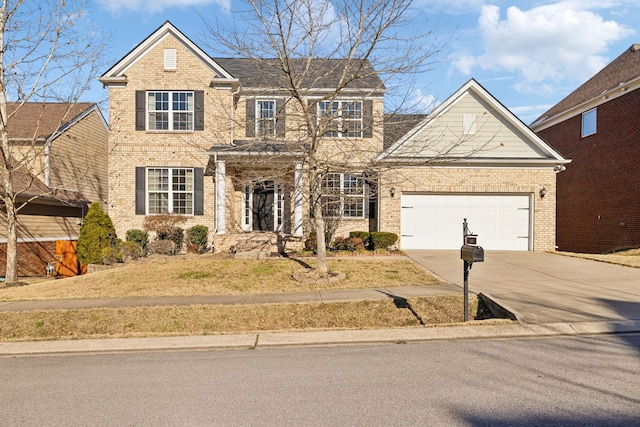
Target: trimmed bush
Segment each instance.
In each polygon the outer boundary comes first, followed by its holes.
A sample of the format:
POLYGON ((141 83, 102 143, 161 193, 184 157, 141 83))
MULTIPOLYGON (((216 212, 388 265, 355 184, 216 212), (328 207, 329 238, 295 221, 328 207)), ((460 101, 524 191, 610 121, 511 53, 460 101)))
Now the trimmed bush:
POLYGON ((140 248, 144 251, 148 243, 149 239, 148 233, 145 231, 137 229, 131 229, 126 232, 126 242, 132 242, 138 244, 140 248))
POLYGON ((170 240, 155 240, 148 243, 147 248, 149 254, 151 255, 155 254, 164 255, 171 255, 175 254, 175 243, 170 240))
POLYGON ((173 227, 164 232, 158 233, 157 238, 159 240, 171 240, 174 244, 174 254, 180 252, 182 249, 184 241, 184 230, 179 227, 173 227))
POLYGON ((197 245, 199 250, 203 250, 207 247, 208 233, 208 227, 201 225, 196 225, 186 230, 186 238, 188 244, 197 245))
POLYGON ((99 264, 103 262, 103 248, 112 247, 116 244, 116 233, 111 219, 103 210, 98 202, 93 202, 89 207, 88 211, 84 219, 81 227, 77 244, 77 251, 78 259, 82 265, 95 264, 99 264))
POLYGON ((154 232, 158 235, 162 234, 166 236, 172 232, 172 229, 177 228, 186 222, 187 218, 183 216, 174 214, 164 213, 166 214, 161 214, 146 216, 143 223, 143 229, 148 232, 154 232))
POLYGON ((368 249, 371 247, 370 232, 364 231, 351 231, 349 235, 350 238, 358 238, 362 240, 364 247, 368 249))
POLYGON ((102 263, 105 265, 112 265, 122 260, 122 255, 120 251, 114 246, 109 246, 102 249, 102 263))
POLYGON ((386 232, 371 232, 370 237, 371 245, 373 250, 381 249, 385 250, 394 244, 395 244, 398 239, 398 235, 394 233, 386 232))
POLYGON ((333 250, 340 251, 348 251, 352 252, 357 251, 364 251, 364 245, 362 239, 356 237, 352 237, 346 238, 340 237, 335 239, 332 246, 333 250))
POLYGON ((121 243, 120 247, 122 255, 123 261, 131 260, 135 260, 141 257, 143 253, 143 250, 139 243, 132 241, 126 241, 121 243))
MULTIPOLYGON (((312 231, 307 238, 304 243, 305 249, 307 251, 311 251, 315 253, 316 253, 317 249, 317 235, 315 231, 312 231)), ((329 244, 330 240, 330 234, 326 233, 325 234, 325 243, 327 248, 331 247, 330 246, 329 244)))

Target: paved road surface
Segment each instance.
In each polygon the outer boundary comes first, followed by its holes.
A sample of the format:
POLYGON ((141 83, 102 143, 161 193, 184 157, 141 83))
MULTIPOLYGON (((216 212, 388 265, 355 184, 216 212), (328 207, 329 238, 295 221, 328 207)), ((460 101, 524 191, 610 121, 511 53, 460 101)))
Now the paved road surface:
POLYGON ((640 425, 640 334, 625 335, 521 340, 468 340, 399 345, 298 348, 249 351, 153 352, 75 356, 70 355, 0 358, 0 425, 97 425, 231 425, 298 426, 312 425, 387 426, 440 425, 463 426, 500 425, 627 426, 640 425))

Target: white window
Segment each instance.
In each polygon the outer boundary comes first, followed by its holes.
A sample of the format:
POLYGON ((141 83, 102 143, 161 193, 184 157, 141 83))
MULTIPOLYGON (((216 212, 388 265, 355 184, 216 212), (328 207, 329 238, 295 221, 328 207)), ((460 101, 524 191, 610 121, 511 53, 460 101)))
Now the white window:
POLYGON ((154 91, 147 93, 147 109, 148 125, 147 129, 152 130, 194 130, 194 93, 183 91, 154 91))
POLYGON ((261 136, 274 136, 276 133, 276 117, 275 106, 276 102, 273 100, 256 100, 256 135, 261 136))
POLYGON ((318 116, 319 124, 327 127, 324 136, 329 137, 337 137, 362 138, 363 120, 362 101, 320 101, 318 104, 318 116))
POLYGON ((323 176, 321 192, 321 200, 324 216, 331 217, 364 218, 365 188, 364 179, 357 176, 339 173, 328 173, 323 176))
POLYGON ((595 108, 582 114, 582 137, 584 137, 595 134, 597 129, 597 111, 595 108))
POLYGON ((463 114, 463 135, 474 135, 476 132, 476 115, 474 114, 463 114))
POLYGON ((194 170, 190 168, 147 168, 147 198, 148 214, 154 214, 171 213, 189 215, 193 215, 194 199, 194 170))

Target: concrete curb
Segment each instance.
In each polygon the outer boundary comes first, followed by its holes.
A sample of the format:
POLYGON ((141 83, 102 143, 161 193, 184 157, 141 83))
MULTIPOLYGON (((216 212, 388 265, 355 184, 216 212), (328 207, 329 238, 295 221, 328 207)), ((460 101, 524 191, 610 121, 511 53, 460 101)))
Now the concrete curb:
POLYGON ((0 356, 109 353, 136 351, 207 350, 245 350, 252 349, 311 346, 326 346, 421 342, 452 340, 564 336, 627 333, 640 332, 640 319, 629 321, 558 323, 540 324, 508 324, 486 325, 480 324, 444 327, 368 330, 321 331, 301 332, 265 332, 257 334, 245 334, 181 337, 95 339, 25 342, 0 342, 0 356))

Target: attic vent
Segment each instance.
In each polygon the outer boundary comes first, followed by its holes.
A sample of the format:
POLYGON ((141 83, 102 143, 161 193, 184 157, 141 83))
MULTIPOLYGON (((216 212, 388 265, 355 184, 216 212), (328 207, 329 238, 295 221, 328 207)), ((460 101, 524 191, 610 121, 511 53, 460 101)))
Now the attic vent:
POLYGON ((463 114, 463 135, 474 135, 476 132, 476 115, 474 114, 463 114))
POLYGON ((167 70, 176 70, 177 56, 176 49, 164 49, 164 69, 167 70))

